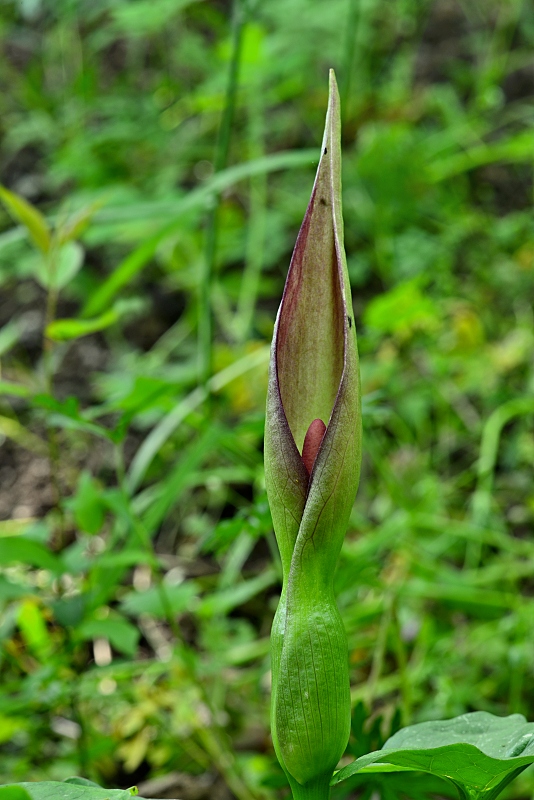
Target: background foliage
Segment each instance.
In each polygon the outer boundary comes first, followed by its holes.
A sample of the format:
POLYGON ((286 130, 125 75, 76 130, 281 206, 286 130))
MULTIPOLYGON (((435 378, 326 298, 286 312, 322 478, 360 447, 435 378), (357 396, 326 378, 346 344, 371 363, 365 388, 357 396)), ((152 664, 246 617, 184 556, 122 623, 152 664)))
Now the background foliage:
MULTIPOLYGON (((60 780, 75 773, 117 788, 140 784, 143 796, 267 800, 286 796, 268 733, 269 677, 268 638, 281 580, 264 490, 261 448, 268 345, 293 243, 309 197, 326 108, 328 67, 338 71, 344 114, 344 198, 346 241, 362 363, 365 451, 362 481, 337 575, 339 602, 349 636, 354 719, 347 761, 379 745, 398 725, 476 710, 534 715, 533 569, 534 227, 531 205, 534 144, 534 7, 519 0, 271 0, 267 3, 212 0, 3 0, 0 4, 0 154, 2 197, 0 248, 0 780, 60 780)), ((336 787, 334 797, 397 796, 407 778, 380 776, 336 787)), ((516 798, 531 794, 534 780, 529 771, 507 791, 516 798)), ((445 787, 410 777, 410 797, 445 787)))

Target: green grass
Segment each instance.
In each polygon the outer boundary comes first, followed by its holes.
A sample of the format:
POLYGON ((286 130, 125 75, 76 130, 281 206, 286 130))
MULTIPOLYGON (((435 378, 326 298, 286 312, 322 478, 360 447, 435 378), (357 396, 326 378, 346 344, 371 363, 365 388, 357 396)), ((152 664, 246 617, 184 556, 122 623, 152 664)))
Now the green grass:
MULTIPOLYGON (((275 0, 237 5, 245 15, 238 49, 228 3, 127 0, 6 2, 1 6, 1 183, 37 208, 53 234, 46 253, 6 211, 0 211, 0 603, 0 781, 60 780, 74 773, 120 789, 171 772, 186 773, 211 797, 224 783, 238 800, 274 800, 286 795, 268 734, 269 678, 268 637, 279 590, 280 569, 264 492, 262 446, 268 344, 295 237, 311 191, 326 106, 328 67, 336 68, 344 105, 344 190, 345 234, 362 365, 365 453, 361 484, 337 575, 338 599, 349 637, 354 721, 349 755, 360 756, 401 725, 478 710, 534 716, 532 620, 533 570, 534 225, 532 203, 534 12, 528 3, 360 0, 275 0)), ((398 796, 399 777, 356 777, 333 797, 398 796)), ((508 789, 511 797, 525 797, 534 787, 529 771, 508 789)), ((413 797, 444 788, 413 779, 413 797)))

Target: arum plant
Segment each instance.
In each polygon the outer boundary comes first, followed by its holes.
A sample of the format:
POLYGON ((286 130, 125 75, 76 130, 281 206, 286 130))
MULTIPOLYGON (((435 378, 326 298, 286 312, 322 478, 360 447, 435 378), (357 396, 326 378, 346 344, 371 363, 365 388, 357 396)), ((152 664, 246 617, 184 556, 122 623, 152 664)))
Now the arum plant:
POLYGON ((322 150, 312 194, 295 246, 273 336, 266 417, 265 444, 266 485, 283 569, 283 587, 272 630, 272 733, 275 751, 290 783, 295 800, 323 800, 329 796, 329 782, 348 741, 350 725, 350 701, 346 634, 335 602, 333 587, 334 571, 358 485, 361 459, 361 423, 358 355, 348 274, 344 251, 341 188, 340 103, 335 77, 331 70, 329 101, 322 150))
POLYGON ((267 491, 282 564, 283 587, 271 634, 272 666, 271 730, 275 751, 291 786, 294 800, 328 800, 330 787, 359 774, 419 770, 442 778, 455 786, 461 800, 493 800, 515 777, 534 762, 534 725, 518 714, 502 718, 478 711, 448 721, 424 722, 400 730, 379 751, 364 756, 333 774, 348 741, 351 711, 346 637, 333 593, 333 575, 359 481, 361 454, 361 424, 358 356, 343 238, 339 98, 335 78, 331 71, 329 101, 321 157, 310 200, 293 253, 272 341, 265 433, 265 470, 267 491))

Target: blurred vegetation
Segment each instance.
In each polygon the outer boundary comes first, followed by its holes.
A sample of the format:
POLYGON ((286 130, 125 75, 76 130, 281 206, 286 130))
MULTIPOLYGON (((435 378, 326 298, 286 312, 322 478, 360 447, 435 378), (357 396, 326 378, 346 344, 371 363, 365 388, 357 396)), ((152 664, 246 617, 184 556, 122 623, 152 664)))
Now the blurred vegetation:
MULTIPOLYGON (((29 0, 0 2, 0 200, 0 766, 0 780, 60 780, 75 773, 117 788, 139 783, 143 796, 252 800, 284 798, 287 790, 269 738, 269 631, 280 587, 280 572, 263 485, 262 440, 268 346, 294 240, 311 191, 326 106, 328 67, 336 68, 344 105, 344 226, 363 369, 365 452, 362 480, 337 575, 338 596, 349 637, 354 720, 347 760, 375 747, 399 725, 476 710, 534 716, 533 578, 534 222, 532 211, 534 140, 534 6, 520 0, 233 0, 29 0)), ((411 777, 380 776, 337 787, 333 798, 423 796, 445 787, 411 777)), ((509 788, 509 797, 531 796, 534 778, 529 771, 509 788)))

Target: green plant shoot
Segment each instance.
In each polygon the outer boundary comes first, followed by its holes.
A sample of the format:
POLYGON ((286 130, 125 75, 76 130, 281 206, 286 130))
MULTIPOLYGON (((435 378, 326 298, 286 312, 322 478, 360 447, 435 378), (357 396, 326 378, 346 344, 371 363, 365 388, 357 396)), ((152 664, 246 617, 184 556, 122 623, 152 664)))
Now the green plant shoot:
POLYGON ((272 630, 272 735, 277 756, 289 780, 295 800, 321 800, 329 796, 329 781, 348 741, 350 725, 350 701, 346 634, 335 602, 333 587, 334 571, 358 485, 361 459, 361 426, 359 364, 349 281, 344 250, 341 191, 340 103, 335 77, 331 70, 329 101, 321 157, 311 197, 295 246, 273 336, 267 406, 265 438, 266 485, 283 569, 283 588, 272 630))

